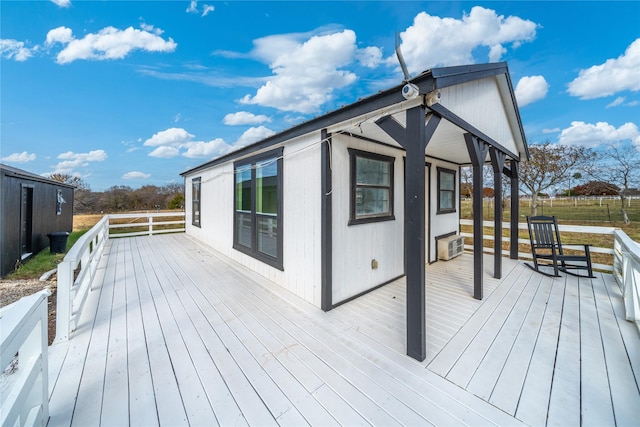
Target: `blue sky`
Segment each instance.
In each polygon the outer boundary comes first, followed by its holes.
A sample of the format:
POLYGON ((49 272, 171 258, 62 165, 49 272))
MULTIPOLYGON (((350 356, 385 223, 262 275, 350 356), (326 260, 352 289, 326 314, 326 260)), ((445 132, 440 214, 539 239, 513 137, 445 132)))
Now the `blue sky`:
POLYGON ((530 2, 524 1, 430 2, 132 1, 0 1, 0 161, 39 174, 64 173, 81 176, 96 192, 114 185, 142 186, 181 182, 179 172, 403 81, 394 53, 394 33, 400 32, 404 57, 412 74, 434 67, 507 60, 528 141, 584 145, 590 147, 618 141, 640 144, 640 2, 530 2))

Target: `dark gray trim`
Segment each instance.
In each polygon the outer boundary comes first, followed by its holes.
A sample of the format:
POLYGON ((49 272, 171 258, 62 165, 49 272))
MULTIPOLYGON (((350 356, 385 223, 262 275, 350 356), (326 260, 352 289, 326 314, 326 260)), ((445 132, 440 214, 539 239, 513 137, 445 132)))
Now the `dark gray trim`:
POLYGON ((436 114, 459 127, 467 132, 472 134, 476 137, 493 146, 510 157, 510 158, 520 160, 519 155, 510 151, 475 127, 440 104, 434 104, 429 108, 436 114))
POLYGON ((332 293, 333 293, 332 282, 332 197, 331 141, 331 138, 326 129, 321 129, 321 139, 322 143, 321 148, 321 310, 328 311, 333 308, 332 293))
POLYGON ((436 81, 436 89, 440 89, 461 84, 470 81, 469 74, 473 74, 473 80, 485 78, 508 73, 507 65, 504 61, 499 63, 494 63, 467 65, 444 67, 431 70, 432 75, 436 81))
POLYGON ((456 197, 456 171, 454 170, 437 166, 437 206, 436 215, 445 214, 456 213, 456 203, 455 205, 456 197), (442 209, 440 205, 440 198, 441 186, 440 173, 442 172, 453 174, 454 179, 453 202, 453 208, 442 209))
POLYGON ((335 308, 341 305, 345 304, 354 300, 373 291, 389 284, 404 277, 404 275, 400 275, 398 276, 371 288, 334 304, 331 308, 335 308))
POLYGON ((489 146, 483 141, 466 132, 464 136, 467 147, 473 166, 473 230, 474 272, 474 298, 482 300, 483 296, 483 192, 483 182, 482 169, 489 146))
POLYGON ((0 173, 8 177, 20 178, 43 183, 50 184, 63 187, 75 189, 76 187, 73 185, 65 183, 51 179, 20 169, 4 164, 0 164, 0 173))
POLYGON ((202 186, 201 177, 191 179, 191 198, 192 210, 192 225, 201 228, 202 216, 202 203, 201 205, 202 186), (194 214, 195 212, 195 198, 194 189, 196 182, 198 185, 198 196, 197 200, 198 208, 199 215, 197 221, 194 214))
POLYGON ((284 270, 283 261, 283 226, 284 222, 283 203, 283 161, 282 157, 284 148, 280 147, 239 161, 234 163, 233 196, 233 234, 234 238, 233 243, 233 248, 241 252, 280 270, 284 270), (256 197, 256 190, 255 186, 256 176, 255 168, 251 167, 251 211, 252 233, 252 247, 248 248, 238 243, 237 224, 237 214, 236 210, 237 200, 235 173, 237 168, 248 165, 253 165, 262 160, 270 159, 271 158, 277 158, 277 178, 278 182, 277 197, 278 212, 277 215, 278 225, 277 246, 278 254, 276 258, 272 257, 257 250, 257 219, 259 215, 256 211, 255 201, 256 197))
POLYGON ((511 159, 510 164, 510 174, 511 196, 510 231, 510 259, 518 260, 518 254, 519 210, 519 175, 518 171, 519 163, 511 159))
POLYGON ((502 206, 502 172, 504 168, 506 158, 505 154, 497 150, 493 147, 489 148, 491 162, 494 173, 494 278, 500 279, 502 274, 502 215, 503 211, 502 206))
MULTIPOLYGON (((394 171, 395 157, 360 150, 351 148, 348 148, 350 168, 350 218, 347 226, 386 221, 395 220, 394 211, 394 171), (357 165, 356 161, 357 157, 365 158, 389 163, 390 182, 388 187, 389 189, 389 212, 388 214, 363 217, 359 218, 356 215, 356 194, 358 185, 356 177, 357 173, 356 169, 357 165)), ((387 188, 387 186, 372 186, 376 188, 387 188)))

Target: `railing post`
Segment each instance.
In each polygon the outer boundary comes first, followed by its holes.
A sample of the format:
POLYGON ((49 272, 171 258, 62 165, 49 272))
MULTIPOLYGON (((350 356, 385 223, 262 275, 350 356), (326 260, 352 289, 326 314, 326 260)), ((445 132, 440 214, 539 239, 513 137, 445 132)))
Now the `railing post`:
POLYGON ((69 339, 70 333, 70 323, 72 312, 71 289, 73 285, 73 280, 74 262, 66 261, 63 260, 57 267, 57 283, 56 326, 56 341, 65 341, 69 339))
POLYGON ((153 217, 151 216, 148 217, 149 227, 149 235, 152 236, 153 234, 153 217))

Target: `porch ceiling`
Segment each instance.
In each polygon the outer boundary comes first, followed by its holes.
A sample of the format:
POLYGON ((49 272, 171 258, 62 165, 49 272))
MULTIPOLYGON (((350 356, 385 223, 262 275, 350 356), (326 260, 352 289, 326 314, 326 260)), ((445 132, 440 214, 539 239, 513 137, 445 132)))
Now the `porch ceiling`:
MULTIPOLYGON (((445 160, 458 164, 466 164, 470 163, 470 159, 465 142, 464 137, 465 130, 450 122, 442 118, 435 133, 428 144, 426 151, 427 156, 445 160)), ((400 148, 400 145, 371 120, 365 120, 355 126, 351 125, 334 130, 335 133, 342 132, 350 133, 358 137, 362 137, 400 148)), ((405 110, 392 114, 393 118, 404 127, 406 125, 405 110)), ((380 113, 380 117, 384 114, 380 113)))

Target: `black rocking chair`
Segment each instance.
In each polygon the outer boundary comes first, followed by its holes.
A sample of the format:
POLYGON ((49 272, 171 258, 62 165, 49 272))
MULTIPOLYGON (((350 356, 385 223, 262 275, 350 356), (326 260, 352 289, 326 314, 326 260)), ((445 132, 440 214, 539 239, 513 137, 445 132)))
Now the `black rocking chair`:
POLYGON ((533 257, 533 266, 528 263, 525 263, 528 267, 542 274, 552 277, 559 277, 559 271, 579 277, 587 277, 594 278, 590 256, 589 245, 584 245, 584 255, 568 255, 564 254, 560 238, 557 221, 555 216, 536 216, 532 217, 527 217, 527 221, 533 257), (588 276, 576 274, 569 271, 574 269, 584 269, 588 271, 588 276), (540 270, 540 267, 551 267, 552 265, 554 274, 551 274, 540 270), (539 263, 540 259, 548 262, 539 263))

